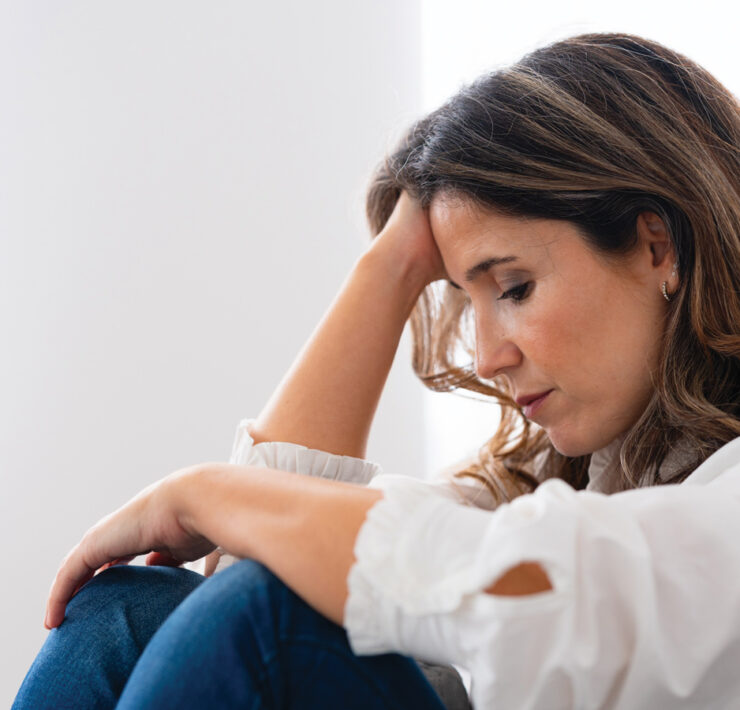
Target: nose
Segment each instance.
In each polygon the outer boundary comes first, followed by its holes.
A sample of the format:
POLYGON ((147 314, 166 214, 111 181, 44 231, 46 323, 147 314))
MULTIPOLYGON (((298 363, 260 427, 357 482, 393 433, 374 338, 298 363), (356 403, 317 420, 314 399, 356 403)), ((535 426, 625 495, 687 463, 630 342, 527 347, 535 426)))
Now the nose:
POLYGON ((476 319, 476 374, 483 379, 490 379, 520 364, 522 357, 522 353, 511 337, 495 332, 496 328, 495 324, 483 322, 476 319))

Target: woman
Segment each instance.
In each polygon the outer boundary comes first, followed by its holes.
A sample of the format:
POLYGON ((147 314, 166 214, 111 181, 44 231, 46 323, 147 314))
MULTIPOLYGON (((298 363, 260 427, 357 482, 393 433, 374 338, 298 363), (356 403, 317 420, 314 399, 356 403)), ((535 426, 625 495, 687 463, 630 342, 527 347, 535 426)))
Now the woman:
POLYGON ((64 559, 50 591, 45 624, 53 629, 19 692, 16 707, 118 705, 122 707, 445 707, 414 659, 469 668, 475 708, 727 708, 740 696, 736 666, 740 659, 740 515, 740 121, 736 99, 712 77, 685 57, 639 37, 600 34, 575 37, 535 51, 513 66, 480 78, 415 125, 376 175, 367 198, 375 240, 354 266, 338 297, 258 419, 241 423, 230 463, 206 463, 175 471, 96 524, 64 559), (446 483, 382 474, 364 458, 369 427, 405 322, 410 316, 414 335, 414 369, 433 390, 462 387, 491 395, 502 407, 501 426, 475 462, 446 483), (177 565, 204 557, 207 578, 177 565), (146 552, 148 568, 121 565, 146 552))

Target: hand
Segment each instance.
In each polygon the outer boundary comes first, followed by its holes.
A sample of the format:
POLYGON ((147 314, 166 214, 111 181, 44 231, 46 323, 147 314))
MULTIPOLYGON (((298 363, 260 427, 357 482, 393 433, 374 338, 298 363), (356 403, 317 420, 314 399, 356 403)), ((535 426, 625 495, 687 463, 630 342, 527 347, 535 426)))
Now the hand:
POLYGON ((103 518, 87 531, 80 542, 64 558, 52 584, 46 608, 45 626, 50 629, 62 623, 67 604, 80 588, 98 572, 116 563, 128 563, 138 555, 150 553, 146 559, 146 565, 162 564, 172 566, 200 558, 214 550, 216 545, 195 531, 185 529, 178 520, 179 505, 192 489, 192 484, 201 469, 198 465, 179 470, 144 489, 122 507, 103 518))
POLYGON ((423 271, 425 284, 436 280, 448 278, 441 254, 434 239, 428 216, 428 210, 422 208, 418 200, 412 197, 407 191, 402 190, 392 213, 382 230, 375 239, 371 248, 387 248, 394 249, 404 258, 410 258, 423 271))
POLYGON ((223 553, 217 549, 212 552, 205 557, 205 568, 203 573, 205 577, 209 577, 213 575, 223 553))

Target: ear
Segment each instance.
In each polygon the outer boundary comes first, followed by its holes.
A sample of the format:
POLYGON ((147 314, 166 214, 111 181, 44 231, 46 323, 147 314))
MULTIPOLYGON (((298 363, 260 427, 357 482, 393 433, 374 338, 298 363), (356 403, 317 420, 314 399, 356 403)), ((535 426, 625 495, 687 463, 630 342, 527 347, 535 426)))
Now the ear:
POLYGON ((659 281, 667 281, 669 285, 675 289, 678 278, 677 274, 673 269, 677 260, 674 247, 664 222, 660 216, 653 212, 645 211, 638 215, 636 226, 640 247, 640 253, 649 259, 648 269, 656 270, 659 281))
POLYGON ((639 214, 637 220, 637 228, 638 236, 644 248, 649 248, 653 257, 652 266, 661 266, 667 259, 672 267, 674 254, 673 247, 667 232, 665 224, 660 216, 653 212, 646 211, 639 214))

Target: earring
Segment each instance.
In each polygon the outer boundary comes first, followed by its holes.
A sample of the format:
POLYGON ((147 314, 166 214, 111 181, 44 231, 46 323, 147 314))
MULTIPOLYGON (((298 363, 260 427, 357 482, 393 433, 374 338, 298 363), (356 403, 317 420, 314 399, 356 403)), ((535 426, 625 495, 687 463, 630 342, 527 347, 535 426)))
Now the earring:
MULTIPOLYGON (((667 281, 663 281, 661 287, 663 295, 667 301, 671 300, 667 292, 667 281)), ((670 275, 675 276, 677 271, 677 262, 674 262, 672 274, 670 275)))

